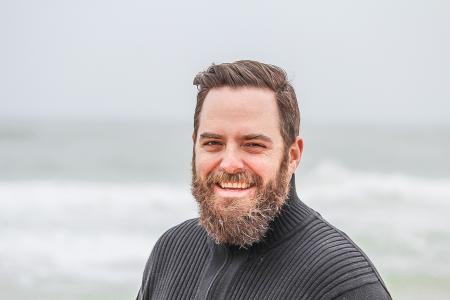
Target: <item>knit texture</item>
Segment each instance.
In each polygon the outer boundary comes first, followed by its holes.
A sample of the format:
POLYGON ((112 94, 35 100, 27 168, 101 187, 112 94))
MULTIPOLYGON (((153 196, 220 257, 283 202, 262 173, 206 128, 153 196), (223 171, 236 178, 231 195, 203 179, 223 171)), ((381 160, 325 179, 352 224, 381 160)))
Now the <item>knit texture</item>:
POLYGON ((246 249, 230 246, 215 244, 199 224, 197 219, 189 220, 167 231, 156 243, 145 268, 142 284, 137 299, 303 299, 307 300, 324 299, 391 299, 382 280, 373 265, 364 253, 343 233, 325 221, 322 217, 299 200, 292 182, 289 196, 279 215, 273 220, 265 239, 246 249))

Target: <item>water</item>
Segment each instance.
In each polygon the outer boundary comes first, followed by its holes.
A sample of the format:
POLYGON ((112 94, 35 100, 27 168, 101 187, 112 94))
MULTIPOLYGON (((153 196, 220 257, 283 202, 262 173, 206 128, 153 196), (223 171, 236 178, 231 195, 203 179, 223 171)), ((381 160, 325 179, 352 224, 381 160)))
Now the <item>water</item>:
MULTIPOLYGON (((159 235, 173 225, 196 215, 196 207, 189 191, 191 148, 191 123, 155 122, 75 122, 63 121, 31 122, 5 121, 0 124, 0 299, 133 299, 137 293, 145 261, 159 235)), ((318 211, 328 220, 349 234, 372 259, 382 275, 395 299, 449 299, 450 259, 447 253, 450 248, 450 221, 447 216, 450 208, 450 161, 446 156, 450 149, 450 129, 445 127, 430 128, 353 126, 349 125, 305 125, 303 132, 305 139, 305 153, 297 178, 299 194, 303 201, 318 211)))

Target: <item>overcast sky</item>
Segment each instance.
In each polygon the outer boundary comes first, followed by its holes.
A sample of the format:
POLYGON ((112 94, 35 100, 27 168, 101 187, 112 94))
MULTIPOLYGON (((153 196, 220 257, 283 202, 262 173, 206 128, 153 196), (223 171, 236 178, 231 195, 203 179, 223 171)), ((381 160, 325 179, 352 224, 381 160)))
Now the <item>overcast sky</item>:
POLYGON ((192 119, 196 88, 191 85, 194 75, 212 63, 230 62, 239 59, 254 59, 278 65, 286 69, 298 93, 303 117, 311 121, 430 123, 450 123, 450 1, 445 0, 305 1, 134 1, 88 0, 64 1, 2 0, 0 4, 0 118, 149 118, 192 119))

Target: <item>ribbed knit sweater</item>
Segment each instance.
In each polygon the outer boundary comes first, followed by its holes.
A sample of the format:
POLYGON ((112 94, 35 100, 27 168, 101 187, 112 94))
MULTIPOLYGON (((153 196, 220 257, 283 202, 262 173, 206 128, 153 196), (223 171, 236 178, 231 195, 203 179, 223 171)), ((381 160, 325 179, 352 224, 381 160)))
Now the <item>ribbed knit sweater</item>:
POLYGON ((318 214, 298 199, 295 191, 294 180, 292 180, 289 196, 280 213, 270 224, 270 229, 263 240, 246 249, 228 245, 216 245, 199 224, 198 219, 189 220, 167 231, 156 243, 145 268, 141 287, 137 299, 141 300, 156 299, 288 299, 322 300, 335 299, 359 300, 370 299, 382 300, 391 298, 380 276, 368 258, 345 234, 328 223, 318 214))

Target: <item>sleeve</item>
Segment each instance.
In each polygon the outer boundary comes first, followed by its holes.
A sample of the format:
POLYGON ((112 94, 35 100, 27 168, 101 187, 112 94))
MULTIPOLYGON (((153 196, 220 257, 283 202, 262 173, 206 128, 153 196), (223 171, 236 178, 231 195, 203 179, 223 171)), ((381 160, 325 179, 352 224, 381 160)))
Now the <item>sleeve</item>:
POLYGON ((385 288, 380 282, 375 282, 377 283, 372 283, 364 285, 355 289, 348 291, 340 295, 332 300, 392 300, 392 299, 389 293, 385 288))
POLYGON ((150 290, 149 289, 150 281, 150 271, 152 268, 154 255, 154 251, 153 250, 147 262, 143 273, 141 285, 139 289, 138 294, 136 298, 136 300, 143 300, 148 298, 146 291, 150 290))
POLYGON ((158 258, 162 250, 164 241, 164 234, 155 244, 147 261, 145 266, 142 278, 141 286, 140 286, 136 300, 143 300, 150 299, 155 281, 156 280, 155 276, 158 272, 158 263, 157 265, 158 258))

